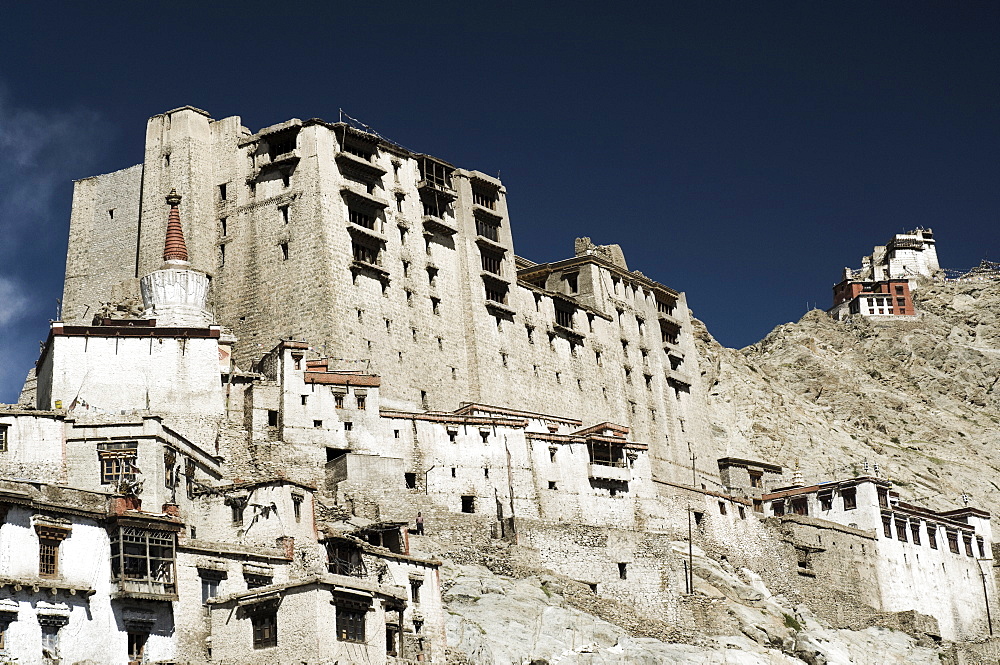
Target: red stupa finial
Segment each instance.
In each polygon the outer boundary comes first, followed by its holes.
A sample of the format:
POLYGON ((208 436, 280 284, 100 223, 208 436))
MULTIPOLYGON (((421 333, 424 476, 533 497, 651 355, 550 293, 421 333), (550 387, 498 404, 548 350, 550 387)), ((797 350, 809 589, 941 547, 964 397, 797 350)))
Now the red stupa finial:
POLYGON ((165 200, 170 206, 163 257, 165 261, 177 260, 186 262, 189 258, 181 225, 178 207, 182 197, 173 188, 165 200))

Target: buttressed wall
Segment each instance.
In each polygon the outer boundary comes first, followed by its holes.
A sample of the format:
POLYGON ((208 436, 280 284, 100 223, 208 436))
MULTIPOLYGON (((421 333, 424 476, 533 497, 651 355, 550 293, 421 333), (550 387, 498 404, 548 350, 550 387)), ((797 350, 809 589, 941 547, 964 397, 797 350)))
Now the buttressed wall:
MULTIPOLYGON (((451 411, 465 401, 560 414, 590 423, 609 421, 629 425, 632 439, 649 444, 654 474, 661 479, 690 478, 689 444, 706 461, 723 455, 698 448, 707 440, 690 316, 684 295, 629 269, 620 248, 578 239, 573 258, 540 265, 516 256, 504 185, 496 178, 405 149, 342 123, 295 119, 251 133, 236 116, 214 121, 206 112, 185 106, 148 120, 144 164, 77 182, 74 199, 63 317, 66 323, 88 323, 104 302, 138 295, 136 278, 160 267, 165 230, 164 197, 173 189, 183 196, 182 217, 191 267, 210 276, 215 319, 239 338, 234 357, 240 364, 255 360, 282 338, 308 339, 319 355, 335 358, 346 369, 363 369, 384 377, 383 404, 451 411)), ((707 462, 703 472, 718 475, 707 462)))

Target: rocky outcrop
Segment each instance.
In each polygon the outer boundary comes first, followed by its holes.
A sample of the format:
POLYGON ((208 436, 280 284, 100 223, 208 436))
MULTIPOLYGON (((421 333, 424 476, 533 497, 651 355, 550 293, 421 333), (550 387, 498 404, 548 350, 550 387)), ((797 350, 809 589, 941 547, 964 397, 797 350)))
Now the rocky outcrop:
POLYGON ((720 346, 702 326, 699 338, 700 361, 708 392, 705 397, 716 445, 732 455, 779 461, 791 470, 798 466, 806 482, 827 480, 853 473, 875 473, 892 480, 904 496, 939 509, 959 507, 965 493, 972 504, 993 511, 1000 508, 1000 487, 995 482, 1000 464, 1000 281, 950 282, 926 280, 913 295, 920 315, 912 320, 873 321, 860 318, 838 323, 819 311, 809 312, 799 322, 780 326, 759 343, 738 351, 720 346))

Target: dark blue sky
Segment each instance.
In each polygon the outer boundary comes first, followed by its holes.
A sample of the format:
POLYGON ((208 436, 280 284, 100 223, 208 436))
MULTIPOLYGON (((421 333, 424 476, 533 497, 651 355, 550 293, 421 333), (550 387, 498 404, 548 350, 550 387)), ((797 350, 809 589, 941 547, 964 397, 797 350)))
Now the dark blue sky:
POLYGON ((146 117, 182 105, 198 106, 218 118, 238 114, 252 130, 294 117, 337 120, 339 107, 405 146, 502 177, 507 186, 516 252, 537 262, 568 257, 576 235, 621 244, 631 267, 687 294, 690 306, 724 345, 740 347, 755 342, 777 325, 800 317, 808 306, 826 307, 841 269, 896 233, 919 226, 934 227, 945 267, 968 268, 985 258, 1000 259, 1000 86, 1000 2, 659 2, 656 6, 590 3, 313 3, 5 3, 0 84, 0 401, 12 401, 47 332, 61 285, 73 179, 124 168, 141 161, 146 117))

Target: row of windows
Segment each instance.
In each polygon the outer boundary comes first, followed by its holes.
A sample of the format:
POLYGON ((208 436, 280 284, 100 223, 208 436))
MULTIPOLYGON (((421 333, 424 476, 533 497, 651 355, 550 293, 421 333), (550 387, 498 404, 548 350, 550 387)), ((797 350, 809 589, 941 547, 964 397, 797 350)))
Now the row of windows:
MULTIPOLYGON (((921 533, 925 531, 928 546, 932 549, 938 549, 938 534, 941 528, 939 524, 927 523, 923 529, 919 520, 910 521, 907 517, 895 517, 891 514, 882 513, 883 535, 887 538, 894 538, 903 542, 910 542, 916 545, 922 545, 921 533)), ((949 550, 956 555, 960 553, 960 539, 964 545, 964 551, 967 556, 975 556, 973 548, 973 535, 961 533, 946 528, 946 538, 949 550)), ((977 536, 975 540, 978 547, 979 557, 983 558, 986 556, 983 538, 977 536)))
MULTIPOLYGON (((352 605, 348 606, 337 606, 335 633, 338 641, 361 643, 366 642, 366 619, 367 609, 352 605)), ((250 615, 253 632, 253 649, 261 649, 278 646, 278 623, 276 610, 257 611, 250 615)), ((386 645, 388 653, 395 653, 398 648, 398 635, 394 635, 392 640, 388 638, 390 629, 393 633, 398 633, 398 628, 389 624, 387 628, 387 638, 386 645)))

